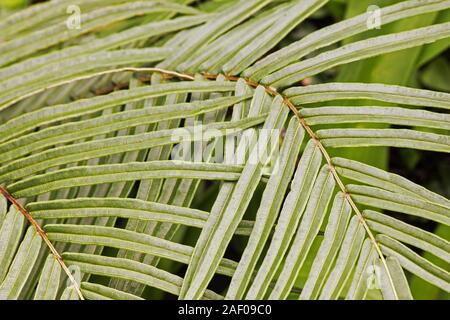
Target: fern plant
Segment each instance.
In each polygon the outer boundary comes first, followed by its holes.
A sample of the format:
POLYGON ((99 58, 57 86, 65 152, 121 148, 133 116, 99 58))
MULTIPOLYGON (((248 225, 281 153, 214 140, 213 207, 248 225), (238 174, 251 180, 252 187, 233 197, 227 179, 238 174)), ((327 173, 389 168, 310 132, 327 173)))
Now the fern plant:
POLYGON ((450 226, 450 200, 392 172, 379 161, 370 161, 393 148, 449 153, 450 97, 448 93, 416 88, 399 80, 348 82, 343 73, 357 72, 356 63, 375 63, 374 57, 392 57, 392 52, 411 55, 416 69, 440 55, 450 44, 449 0, 408 0, 356 15, 314 30, 312 23, 326 8, 344 7, 343 1, 301 0, 153 1, 77 1, 79 11, 67 12, 70 0, 51 0, 5 16, 0 22, 0 194, 0 299, 159 299, 169 294, 184 299, 411 299, 415 295, 410 282, 422 279, 443 292, 450 292, 450 245, 448 238, 422 226, 450 226), (367 30, 374 13, 380 20, 380 30, 367 30), (308 29, 292 41, 291 34, 308 29))

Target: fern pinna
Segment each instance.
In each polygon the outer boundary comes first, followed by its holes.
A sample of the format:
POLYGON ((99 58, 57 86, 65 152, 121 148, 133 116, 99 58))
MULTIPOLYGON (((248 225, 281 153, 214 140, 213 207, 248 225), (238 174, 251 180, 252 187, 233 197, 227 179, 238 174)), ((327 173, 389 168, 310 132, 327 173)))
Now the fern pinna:
POLYGON ((445 298, 450 290, 450 233, 450 202, 446 197, 389 170, 387 159, 393 149, 416 155, 450 152, 450 93, 433 89, 410 80, 435 63, 449 65, 443 54, 450 44, 449 0, 409 0, 361 13, 361 0, 356 6, 337 0, 126 1, 79 1, 73 16, 67 16, 68 0, 51 0, 4 16, 0 23, 0 299, 161 299, 171 295, 183 299, 419 299, 423 288, 431 288, 435 297, 445 298), (324 15, 338 21, 321 28, 313 22, 324 15))

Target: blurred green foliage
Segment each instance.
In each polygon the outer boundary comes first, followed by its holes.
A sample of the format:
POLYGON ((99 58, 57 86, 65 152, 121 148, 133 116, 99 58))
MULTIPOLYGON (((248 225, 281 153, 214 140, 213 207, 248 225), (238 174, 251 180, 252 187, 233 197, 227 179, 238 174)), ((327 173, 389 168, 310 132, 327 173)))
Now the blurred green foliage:
POLYGON ((29 3, 29 0, 0 0, 0 8, 3 9, 16 9, 24 7, 29 3))

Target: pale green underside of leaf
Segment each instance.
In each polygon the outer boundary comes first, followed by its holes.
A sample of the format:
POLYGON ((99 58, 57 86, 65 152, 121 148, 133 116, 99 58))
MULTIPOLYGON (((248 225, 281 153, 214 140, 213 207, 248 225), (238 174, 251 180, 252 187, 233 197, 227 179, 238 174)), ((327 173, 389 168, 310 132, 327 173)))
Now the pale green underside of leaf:
MULTIPOLYGON (((323 0, 296 0, 285 2, 266 0, 230 1, 204 14, 188 1, 175 2, 80 0, 82 29, 69 30, 66 25, 67 0, 55 0, 21 10, 0 21, 0 183, 36 219, 74 273, 84 299, 141 300, 149 290, 151 297, 162 297, 165 292, 183 299, 370 299, 373 295, 385 299, 413 299, 409 283, 412 274, 446 292, 450 292, 450 255, 450 241, 412 223, 417 220, 450 226, 450 200, 403 177, 345 157, 330 157, 331 149, 350 148, 363 153, 366 147, 399 148, 450 153, 450 93, 377 83, 330 82, 299 86, 298 82, 355 61, 427 44, 450 37, 450 23, 438 20, 420 28, 369 38, 339 46, 339 42, 367 31, 368 12, 314 31, 286 46, 283 41, 329 1, 323 0), (173 160, 173 155, 183 144, 194 148, 193 159, 173 160), (229 281, 221 291, 210 291, 212 280, 219 274, 229 281), (223 158, 216 162, 216 146, 233 139, 223 158), (229 259, 228 253, 237 243, 241 244, 237 258, 229 259), (253 162, 260 152, 267 154, 263 161, 253 162), (298 109, 298 119, 288 107, 298 109), (97 275, 106 281, 94 283, 97 275), (261 129, 274 133, 266 137, 261 129)), ((78 291, 54 256, 48 252, 38 231, 26 225, 26 217, 0 194, 0 299, 48 299, 79 300, 78 291)), ((409 0, 381 8, 382 26, 407 18, 450 9, 450 0, 409 0)))

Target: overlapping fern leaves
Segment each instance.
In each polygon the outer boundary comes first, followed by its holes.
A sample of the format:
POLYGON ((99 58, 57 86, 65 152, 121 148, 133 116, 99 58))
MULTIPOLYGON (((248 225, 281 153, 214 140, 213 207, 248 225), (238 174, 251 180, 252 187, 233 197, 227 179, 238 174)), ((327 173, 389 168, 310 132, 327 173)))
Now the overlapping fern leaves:
MULTIPOLYGON (((450 201, 400 176, 351 159, 330 156, 335 148, 398 147, 448 153, 450 149, 450 94, 391 85, 358 83, 326 83, 301 86, 302 80, 347 63, 448 38, 450 34, 450 22, 363 40, 335 48, 330 46, 366 30, 369 12, 320 29, 281 49, 270 51, 292 30, 328 2, 324 0, 275 1, 265 0, 229 1, 207 7, 208 13, 187 5, 189 1, 78 1, 82 8, 81 29, 69 30, 65 25, 67 0, 53 0, 18 12, 0 22, 0 152, 1 156, 0 181, 5 194, 20 200, 19 208, 0 196, 0 299, 141 299, 149 286, 185 299, 340 299, 361 299, 375 295, 387 299, 412 299, 406 275, 411 273, 450 293, 450 272, 417 253, 426 251, 448 264, 450 260, 450 242, 436 235, 406 222, 400 217, 409 215, 450 226, 450 201), (257 138, 260 129, 285 131, 278 154, 268 144, 262 147, 271 157, 265 164, 248 161, 262 146, 239 139, 235 149, 245 156, 243 161, 212 162, 213 146, 224 135, 239 134, 257 138), (194 133, 200 120, 202 133, 215 132, 208 143, 200 141, 200 161, 172 161, 173 147, 187 141, 175 138, 180 127, 194 133), (247 240, 239 260, 224 258, 234 237, 247 240), (195 209, 194 197, 205 192, 212 205, 206 210, 195 209), (216 274, 226 276, 227 282, 220 293, 208 287, 216 274), (43 227, 44 236, 28 225, 21 206, 43 227), (180 234, 197 229, 200 235, 191 242, 181 241, 180 234), (64 262, 58 263, 43 241, 48 238, 64 262), (70 266, 77 276, 69 282, 60 266, 70 266), (253 220, 244 219, 247 208, 259 207, 253 220), (351 123, 373 123, 372 129, 342 126, 351 123), (371 101, 371 105, 347 104, 363 99, 371 101), (277 171, 266 170, 269 163, 277 165, 277 171)), ((426 13, 450 9, 449 0, 407 0, 380 10, 383 24, 426 13)), ((192 144, 199 144, 195 134, 191 134, 192 144)))

